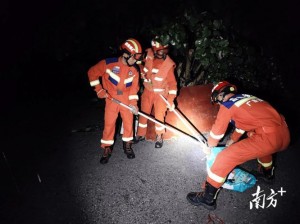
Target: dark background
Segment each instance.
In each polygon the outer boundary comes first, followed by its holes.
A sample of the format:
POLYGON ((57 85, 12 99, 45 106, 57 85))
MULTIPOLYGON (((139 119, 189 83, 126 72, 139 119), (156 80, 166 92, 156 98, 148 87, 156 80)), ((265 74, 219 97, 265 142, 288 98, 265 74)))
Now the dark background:
MULTIPOLYGON (((293 141, 297 138, 299 119, 297 115, 298 76, 300 65, 299 61, 300 43, 299 8, 296 1, 261 1, 257 0, 247 1, 230 0, 196 1, 137 1, 129 0, 121 2, 89 0, 83 1, 43 1, 31 0, 27 1, 2 1, 0 6, 1 32, 1 78, 1 127, 4 147, 0 150, 9 158, 10 166, 20 182, 28 177, 37 166, 41 166, 40 158, 57 150, 56 141, 49 136, 50 130, 60 132, 66 125, 63 117, 72 116, 72 109, 65 102, 81 99, 89 99, 95 94, 89 85, 86 71, 93 65, 103 58, 112 56, 121 42, 131 37, 137 38, 146 48, 150 41, 138 31, 149 21, 159 24, 162 15, 176 16, 183 9, 183 5, 189 5, 198 9, 199 13, 205 11, 213 12, 227 24, 234 27, 244 37, 263 48, 266 54, 275 57, 280 71, 283 76, 288 95, 283 95, 281 99, 273 100, 281 103, 275 106, 287 116, 292 131, 293 141)), ((1 185, 1 199, 6 198, 8 192, 15 193, 9 169, 3 155, 1 157, 1 170, 2 180, 11 182, 8 186, 1 185)), ((273 98, 265 93, 268 98, 273 98)))
POLYGON ((159 25, 162 17, 167 15, 171 18, 183 12, 184 7, 193 7, 200 12, 207 11, 212 12, 228 26, 233 27, 245 38, 263 49, 264 54, 275 58, 279 71, 282 75, 287 92, 280 97, 267 96, 258 96, 275 103, 279 102, 278 108, 283 113, 294 113, 296 99, 298 83, 297 82, 299 70, 298 53, 300 49, 300 43, 299 8, 296 2, 291 0, 283 1, 250 1, 228 0, 198 1, 192 0, 154 1, 150 3, 139 1, 129 0, 121 2, 89 0, 85 1, 44 1, 31 0, 27 1, 5 1, 1 3, 0 11, 1 19, 1 88, 2 118, 4 122, 2 130, 14 130, 15 122, 27 118, 22 114, 28 109, 32 117, 46 112, 39 106, 65 98, 86 97, 94 96, 94 91, 90 88, 87 76, 87 70, 101 59, 113 56, 121 42, 131 37, 137 38, 145 48, 149 46, 150 39, 139 32, 150 22, 159 25))
POLYGON ((111 1, 98 1, 94 0, 84 1, 43 1, 31 0, 26 2, 20 1, 6 1, 1 4, 1 24, 2 28, 1 41, 1 77, 10 84, 5 88, 6 95, 17 97, 49 98, 58 97, 65 94, 69 91, 76 91, 86 95, 86 72, 89 67, 104 57, 111 56, 113 52, 121 42, 130 37, 139 39, 143 46, 147 46, 150 41, 139 33, 140 28, 148 21, 159 24, 162 15, 175 16, 182 11, 184 6, 192 6, 201 12, 206 11, 213 12, 218 17, 224 20, 225 24, 234 27, 244 37, 262 47, 265 54, 274 56, 279 64, 279 68, 283 75, 288 88, 296 88, 294 80, 299 70, 297 59, 297 54, 299 50, 299 15, 296 1, 241 1, 235 0, 223 1, 219 0, 207 1, 152 1, 149 5, 145 2, 129 0, 117 4, 111 1), (51 90, 54 86, 56 90, 54 94, 51 90))

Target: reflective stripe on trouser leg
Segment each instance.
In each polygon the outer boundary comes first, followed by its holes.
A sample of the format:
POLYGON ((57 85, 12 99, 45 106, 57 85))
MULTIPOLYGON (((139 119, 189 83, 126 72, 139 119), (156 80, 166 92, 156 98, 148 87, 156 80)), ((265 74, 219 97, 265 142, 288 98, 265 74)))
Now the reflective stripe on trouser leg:
POLYGON ((122 140, 126 142, 132 140, 133 138, 133 114, 127 108, 123 107, 121 108, 120 109, 120 114, 122 119, 124 131, 122 136, 122 140))
POLYGON ((265 168, 270 168, 272 165, 272 155, 268 155, 264 157, 257 158, 257 162, 263 166, 265 168))
MULTIPOLYGON (((164 123, 166 112, 167 109, 166 104, 163 100, 159 95, 160 94, 156 94, 154 104, 154 108, 155 118, 161 122, 164 123)), ((164 134, 165 132, 165 128, 157 124, 155 126, 155 130, 157 135, 164 134)))
MULTIPOLYGON (((135 135, 144 136, 145 136, 147 131, 147 123, 143 124, 144 123, 138 123, 137 130, 138 128, 137 134, 135 135)), ((147 122, 147 120, 146 118, 144 122, 147 122)))
POLYGON ((116 120, 118 116, 119 110, 119 105, 115 103, 110 100, 106 99, 105 113, 104 116, 104 128, 103 135, 101 141, 101 147, 104 148, 105 146, 109 146, 113 144, 114 136, 115 132, 115 128, 116 120))
MULTIPOLYGON (((141 112, 147 114, 145 115, 150 115, 151 113, 152 107, 153 105, 154 93, 146 89, 144 89, 144 91, 141 97, 141 106, 140 110, 141 112)), ((141 136, 145 136, 147 131, 147 123, 148 119, 140 115, 139 116, 139 124, 138 128, 137 135, 141 136)))

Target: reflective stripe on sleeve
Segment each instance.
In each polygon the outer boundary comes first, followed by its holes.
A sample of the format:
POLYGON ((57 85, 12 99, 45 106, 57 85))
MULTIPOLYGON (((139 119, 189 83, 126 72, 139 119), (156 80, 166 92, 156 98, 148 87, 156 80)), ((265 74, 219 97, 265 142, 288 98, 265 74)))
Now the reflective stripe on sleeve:
POLYGON ((223 138, 224 134, 219 135, 215 135, 211 130, 210 133, 210 134, 212 138, 217 139, 218 139, 218 140, 223 138))
POLYGON ((243 134, 246 132, 244 130, 237 128, 234 130, 238 133, 243 134))
POLYGON ((166 90, 164 89, 158 89, 156 88, 152 90, 155 92, 162 92, 166 90))
POLYGON ((175 95, 177 94, 177 91, 175 90, 171 90, 167 93, 175 95))
POLYGON ((100 84, 100 81, 98 80, 93 80, 95 81, 91 81, 90 84, 91 86, 95 86, 100 84))
POLYGON ((139 99, 138 95, 129 95, 129 100, 138 100, 139 99))

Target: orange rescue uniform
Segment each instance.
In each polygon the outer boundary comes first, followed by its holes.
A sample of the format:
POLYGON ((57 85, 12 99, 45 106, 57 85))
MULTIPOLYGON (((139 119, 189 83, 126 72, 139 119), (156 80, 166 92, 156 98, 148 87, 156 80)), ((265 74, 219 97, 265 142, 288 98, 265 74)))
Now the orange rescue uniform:
MULTIPOLYGON (((147 53, 145 64, 142 68, 141 73, 141 77, 143 80, 144 90, 141 97, 141 111, 147 114, 151 114, 152 107, 154 106, 154 115, 157 120, 164 122, 165 115, 167 109, 166 104, 160 96, 160 94, 166 98, 171 105, 172 105, 175 98, 177 94, 177 82, 174 74, 174 70, 176 66, 172 59, 167 55, 165 60, 163 59, 154 58, 153 50, 150 48, 146 49, 147 53)), ((147 118, 140 116, 139 121, 137 135, 142 136, 146 136, 147 126, 147 118)), ((165 133, 165 128, 157 124, 156 123, 155 128, 156 135, 159 135, 165 133)))
MULTIPOLYGON (((88 74, 90 85, 94 87, 96 92, 98 93, 104 89, 105 89, 110 96, 120 101, 125 104, 137 106, 138 97, 137 93, 139 89, 139 74, 135 67, 128 66, 123 64, 121 57, 117 58, 110 58, 102 60, 93 66, 89 69, 88 74), (100 84, 99 78, 101 77, 102 79, 100 84)), ((105 112, 104 117, 104 129, 101 141, 101 147, 110 146, 114 144, 115 125, 119 112, 122 119, 124 131, 123 133, 122 140, 125 142, 131 141, 133 138, 133 115, 130 110, 117 104, 110 100, 106 98, 105 112)))
POLYGON ((270 104, 254 96, 243 94, 236 94, 227 101, 221 104, 216 120, 210 132, 208 139, 208 145, 212 147, 217 145, 219 141, 223 138, 228 126, 229 121, 235 125, 235 129, 230 139, 237 143, 234 143, 226 148, 218 154, 211 168, 208 168, 208 174, 207 181, 212 185, 217 188, 221 187, 227 176, 236 166, 253 159, 257 159, 260 164, 266 168, 272 166, 272 154, 283 150, 287 148, 290 142, 290 135, 288 127, 283 116, 278 113, 270 104), (239 141, 238 140, 245 131, 248 137, 239 141))

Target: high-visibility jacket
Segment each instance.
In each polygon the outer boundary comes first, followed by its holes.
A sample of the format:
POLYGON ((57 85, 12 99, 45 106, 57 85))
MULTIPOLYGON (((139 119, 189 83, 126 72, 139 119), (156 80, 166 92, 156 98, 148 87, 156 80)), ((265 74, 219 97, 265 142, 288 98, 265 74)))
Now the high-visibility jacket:
POLYGON ((143 84, 145 88, 156 93, 159 93, 163 95, 167 95, 167 97, 170 102, 174 100, 177 94, 177 82, 174 74, 174 70, 176 65, 172 59, 167 55, 165 59, 166 60, 154 58, 153 50, 150 48, 146 49, 147 55, 145 60, 145 64, 142 69, 141 76, 143 80, 143 84))
MULTIPOLYGON (((97 94, 105 89, 110 96, 120 101, 125 104, 137 105, 139 86, 139 73, 135 67, 124 64, 121 57, 117 58, 109 58, 102 60, 88 70, 88 75, 91 87, 92 86, 95 90, 97 94)), ((104 130, 103 135, 101 141, 101 147, 113 145, 114 141, 115 125, 119 112, 120 112, 123 123, 124 133, 123 131, 122 141, 129 141, 133 139, 133 128, 132 124, 133 120, 133 115, 128 109, 121 106, 115 103, 108 99, 106 99, 105 113, 104 118, 104 130)))
POLYGON ((110 58, 102 60, 95 65, 90 68, 88 72, 89 81, 91 86, 94 87, 97 93, 104 88, 112 97, 124 96, 124 95, 128 96, 129 103, 133 105, 137 105, 138 96, 137 92, 139 91, 139 74, 137 70, 132 66, 128 66, 123 64, 120 57, 118 58, 110 58), (102 83, 101 85, 99 78, 102 77, 102 83))
POLYGON ((216 146, 221 139, 223 138, 226 131, 229 123, 231 123, 235 126, 235 130, 231 138, 233 141, 237 141, 241 135, 245 132, 256 131, 256 132, 262 130, 266 132, 270 132, 275 130, 282 125, 282 121, 281 116, 270 104, 263 100, 251 95, 245 94, 236 94, 227 101, 221 104, 216 120, 211 130, 209 135, 208 142, 210 146, 216 146))
POLYGON ((287 148, 290 142, 290 132, 283 116, 276 111, 269 103, 254 96, 245 94, 236 94, 220 105, 220 108, 215 122, 208 136, 208 145, 212 147, 217 145, 219 141, 223 138, 228 126, 229 122, 235 125, 235 130, 231 137, 232 140, 237 142, 229 146, 219 153, 211 167, 207 169, 208 174, 207 181, 216 188, 219 188, 224 182, 227 176, 236 166, 253 159, 257 159, 258 161, 263 167, 268 168, 272 166, 272 154, 283 150, 287 148), (244 132, 247 132, 248 137, 241 140, 237 141, 244 132))
MULTIPOLYGON (((170 104, 172 104, 177 95, 177 82, 175 77, 174 70, 176 66, 172 59, 168 56, 164 59, 155 58, 153 52, 151 48, 146 49, 147 54, 144 66, 141 66, 141 77, 145 88, 143 93, 141 97, 141 111, 149 115, 154 105, 154 115, 157 120, 164 122, 167 106, 166 108, 166 104, 160 96, 161 95, 167 99, 170 104)), ((144 117, 139 117, 139 121, 137 135, 145 136, 147 129, 147 119, 144 117)), ((165 128, 157 124, 156 123, 155 130, 157 135, 165 133, 165 128)))

